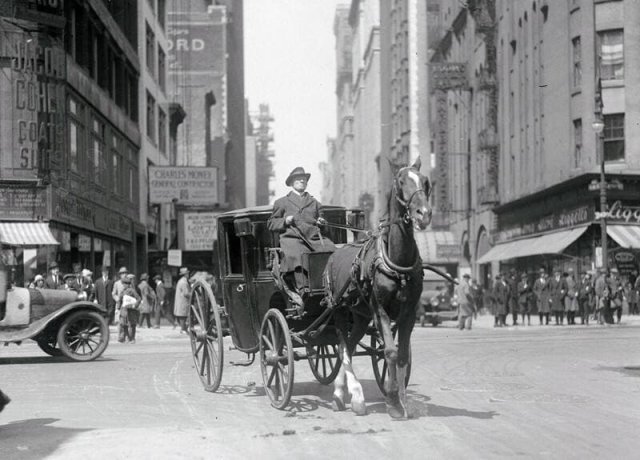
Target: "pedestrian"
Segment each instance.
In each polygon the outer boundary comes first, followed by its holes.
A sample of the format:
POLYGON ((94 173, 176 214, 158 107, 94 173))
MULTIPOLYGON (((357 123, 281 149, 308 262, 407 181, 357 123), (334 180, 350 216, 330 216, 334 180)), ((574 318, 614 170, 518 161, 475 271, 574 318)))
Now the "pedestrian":
POLYGON ((519 280, 515 269, 511 268, 508 280, 509 293, 508 304, 508 309, 507 314, 511 311, 512 318, 512 322, 513 326, 517 326, 518 324, 517 320, 518 316, 519 305, 518 296, 518 286, 519 280))
POLYGON ((168 320, 168 313, 165 309, 166 305, 165 297, 166 299, 166 292, 163 283, 161 275, 157 274, 152 278, 155 282, 155 286, 156 302, 154 312, 154 329, 160 329, 161 316, 165 316, 168 320))
POLYGON ((545 269, 541 268, 539 272, 539 276, 534 284, 533 291, 536 299, 536 303, 539 317, 539 324, 543 326, 543 318, 545 326, 549 324, 550 306, 551 302, 550 287, 545 269))
POLYGON ((636 315, 638 312, 638 294, 632 282, 627 282, 625 292, 627 300, 629 306, 628 315, 636 315))
POLYGON ((591 313, 591 306, 593 294, 593 289, 592 284, 593 284, 590 273, 584 273, 578 287, 578 299, 579 309, 581 317, 581 324, 589 325, 589 317, 591 313))
POLYGON ((118 273, 119 279, 113 283, 113 287, 111 293, 115 306, 115 318, 114 320, 116 324, 119 322, 120 315, 121 301, 121 295, 125 288, 125 282, 127 278, 128 274, 127 268, 123 266, 119 269, 118 273))
POLYGON ((575 325, 575 315, 578 310, 578 289, 579 287, 574 277, 572 268, 569 268, 565 276, 565 281, 566 295, 564 299, 565 307, 565 311, 567 315, 567 325, 575 325))
POLYGON ((45 288, 50 289, 60 289, 63 285, 63 279, 59 272, 59 268, 58 264, 54 260, 49 266, 49 274, 45 281, 45 288))
POLYGON ((532 287, 528 280, 527 274, 522 272, 521 278, 517 286, 517 292, 518 298, 519 310, 522 316, 522 324, 525 325, 525 317, 528 319, 526 324, 530 326, 530 298, 532 294, 532 287))
MULTIPOLYGON (((618 283, 616 289, 613 293, 611 305, 612 315, 615 313, 616 319, 616 323, 620 325, 622 315, 623 307, 625 300, 624 289, 622 283, 618 283)), ((613 321, 613 315, 612 317, 612 323, 613 321)))
POLYGON ((475 278, 471 278, 471 290, 474 301, 474 311, 475 309, 474 319, 477 319, 477 315, 484 311, 483 299, 484 295, 483 294, 483 288, 480 286, 475 278))
POLYGON ((604 316, 603 318, 604 311, 602 307, 603 303, 602 304, 601 299, 604 295, 604 291, 608 286, 607 277, 607 273, 605 269, 600 269, 599 274, 595 281, 594 286, 594 293, 596 297, 596 303, 595 301, 596 309, 596 321, 600 324, 604 324, 604 316))
POLYGON ((598 319, 599 324, 612 324, 613 322, 611 311, 611 300, 609 287, 605 285, 603 289, 602 294, 599 298, 598 308, 599 312, 598 319))
POLYGON ((176 285, 176 288, 174 302, 174 309, 173 313, 181 329, 180 333, 187 333, 186 323, 186 319, 189 309, 191 291, 188 279, 189 279, 189 270, 185 267, 181 267, 179 271, 179 279, 176 285))
POLYGON ((635 293, 636 302, 635 305, 634 314, 640 314, 640 276, 637 276, 633 285, 635 293))
POLYGON ((63 283, 62 289, 65 290, 79 292, 78 287, 76 282, 76 278, 75 274, 71 273, 68 273, 63 276, 63 283))
POLYGON ((509 288, 502 274, 497 274, 494 285, 493 293, 495 304, 495 315, 497 319, 497 327, 501 327, 506 326, 507 305, 509 300, 509 288))
POLYGON ((135 278, 133 274, 128 274, 119 280, 123 286, 118 299, 119 307, 119 323, 118 340, 121 344, 126 341, 132 344, 136 344, 136 329, 139 313, 138 309, 141 299, 134 287, 134 282, 135 278))
POLYGON ((85 300, 89 302, 94 302, 95 298, 95 286, 93 282, 92 277, 93 273, 88 269, 84 269, 80 272, 82 276, 79 288, 80 291, 83 295, 85 300))
POLYGON ((147 328, 151 328, 151 315, 156 303, 156 296, 155 292, 148 283, 148 276, 146 272, 140 275, 140 282, 138 285, 138 290, 140 294, 141 300, 139 308, 140 316, 139 324, 142 329, 146 318, 147 328))
POLYGON ((109 276, 109 268, 105 266, 100 267, 101 277, 96 280, 94 284, 95 290, 95 297, 96 303, 102 306, 107 311, 108 323, 110 324, 114 324, 115 307, 115 302, 112 296, 113 285, 114 283, 109 276))
POLYGON ((557 269, 554 272, 554 276, 549 283, 549 287, 551 298, 551 309, 554 314, 555 321, 555 325, 562 325, 564 320, 564 299, 566 295, 566 284, 563 276, 561 270, 557 269))
POLYGON ((45 278, 41 275, 39 274, 35 275, 33 282, 29 285, 30 290, 31 289, 43 289, 45 286, 45 278))
POLYGON ((469 273, 465 273, 462 280, 456 289, 457 298, 458 300, 458 326, 461 331, 465 329, 472 330, 472 320, 475 312, 475 308, 469 283, 470 277, 469 273))

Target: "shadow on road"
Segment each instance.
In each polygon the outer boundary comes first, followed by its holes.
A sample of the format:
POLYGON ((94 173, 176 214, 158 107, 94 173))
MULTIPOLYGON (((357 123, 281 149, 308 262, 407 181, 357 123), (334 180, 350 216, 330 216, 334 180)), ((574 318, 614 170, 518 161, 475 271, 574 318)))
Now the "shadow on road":
MULTIPOLYGON (((0 358, 0 365, 23 364, 49 364, 66 363, 81 364, 84 362, 78 361, 74 361, 64 357, 38 356, 36 357, 22 357, 4 358, 0 358)), ((101 357, 91 363, 98 363, 103 362, 116 361, 114 359, 101 357)))
POLYGON ((628 366, 615 367, 603 366, 599 366, 594 369, 602 371, 608 371, 621 373, 628 376, 633 377, 640 377, 640 365, 630 365, 628 366))
POLYGON ((91 430, 89 429, 76 429, 50 426, 59 420, 55 418, 38 418, 11 422, 5 425, 0 425, 0 458, 16 460, 42 459, 53 453, 57 448, 77 434, 91 430))

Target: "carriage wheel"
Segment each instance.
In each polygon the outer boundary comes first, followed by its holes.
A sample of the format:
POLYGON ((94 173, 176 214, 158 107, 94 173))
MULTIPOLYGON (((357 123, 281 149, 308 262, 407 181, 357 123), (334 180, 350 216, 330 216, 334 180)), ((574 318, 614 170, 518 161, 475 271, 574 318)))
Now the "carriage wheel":
POLYGON ((283 314, 279 310, 271 308, 266 314, 261 325, 260 342, 260 359, 261 369, 265 390, 271 401, 272 406, 278 409, 284 409, 290 401, 293 386, 294 374, 294 352, 287 322, 283 314))
POLYGON ((214 393, 220 386, 223 368, 223 333, 219 309, 210 286, 198 280, 194 285, 191 294, 187 322, 194 362, 196 370, 205 390, 214 393))
MULTIPOLYGON (((384 356, 384 343, 377 330, 371 334, 371 346, 373 353, 371 356, 373 370, 376 381, 381 392, 386 396, 385 383, 388 377, 388 366, 384 356)), ((412 360, 411 351, 411 347, 409 347, 409 356, 407 368, 407 372, 404 384, 407 386, 409 382, 411 371, 411 364, 412 360)), ((396 331, 394 328, 393 333, 394 340, 396 336, 396 331)))
POLYGON ((337 345, 319 345, 311 348, 316 353, 308 357, 309 364, 312 372, 317 381, 324 385, 328 385, 334 381, 339 371, 342 361, 339 353, 339 349, 337 345))
POLYGON ((58 331, 57 338, 57 343, 62 354, 68 358, 77 361, 91 361, 100 357, 107 347, 109 340, 109 328, 107 322, 98 312, 82 310, 71 314, 64 319, 58 331))

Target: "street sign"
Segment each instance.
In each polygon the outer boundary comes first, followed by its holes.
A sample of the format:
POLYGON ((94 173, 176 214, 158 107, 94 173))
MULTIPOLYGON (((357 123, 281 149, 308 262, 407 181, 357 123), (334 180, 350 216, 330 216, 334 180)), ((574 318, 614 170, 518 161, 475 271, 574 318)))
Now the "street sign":
POLYGON ((180 267, 182 264, 182 251, 180 250, 168 250, 167 260, 167 264, 170 266, 180 267))

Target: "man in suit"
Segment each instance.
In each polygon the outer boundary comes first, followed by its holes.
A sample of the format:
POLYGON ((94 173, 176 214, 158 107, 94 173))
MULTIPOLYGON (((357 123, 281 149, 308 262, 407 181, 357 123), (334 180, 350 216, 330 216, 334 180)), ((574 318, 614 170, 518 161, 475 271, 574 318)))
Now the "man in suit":
POLYGON ((495 278, 496 278, 494 285, 493 292, 495 304, 495 315, 497 318, 498 327, 506 326, 507 305, 509 298, 509 288, 507 283, 506 283, 502 274, 498 274, 495 278))
POLYGON ((565 280, 560 269, 556 269, 554 272, 554 276, 549 283, 549 288, 551 296, 551 309, 554 314, 555 321, 555 325, 562 325, 564 320, 564 300, 567 293, 566 281, 565 280))
POLYGON ((45 281, 45 289, 60 289, 63 284, 63 279, 59 272, 58 264, 55 261, 50 264, 49 269, 49 274, 45 281))
POLYGON ((517 296, 518 300, 519 310, 522 315, 522 324, 525 325, 525 315, 527 319, 527 323, 530 327, 530 298, 532 291, 532 287, 528 280, 527 274, 522 272, 521 278, 517 285, 517 296))
POLYGON ((268 221, 268 229, 280 234, 280 246, 284 254, 280 264, 280 271, 283 275, 284 287, 291 301, 298 310, 298 314, 302 312, 303 303, 300 288, 306 284, 307 273, 302 268, 302 254, 317 251, 334 251, 335 247, 332 241, 322 237, 318 226, 327 223, 320 215, 320 203, 306 191, 307 186, 310 175, 301 167, 296 167, 284 182, 293 189, 285 196, 275 201, 272 213, 268 221))
POLYGON ((163 282, 161 275, 157 274, 152 278, 155 282, 156 305, 154 312, 154 326, 155 330, 160 328, 161 316, 165 316, 169 321, 174 322, 170 317, 169 319, 168 311, 165 311, 165 307, 166 303, 165 299, 166 297, 166 291, 164 287, 163 282))
POLYGON ((101 269, 101 277, 95 281, 95 297, 98 304, 105 308, 108 313, 109 324, 113 324, 115 312, 115 302, 111 294, 113 289, 113 280, 110 279, 108 267, 104 266, 101 269))
POLYGON ((507 313, 511 310, 513 326, 517 326, 518 310, 518 279, 517 274, 515 269, 511 269, 507 284, 508 284, 509 288, 508 308, 507 313))
POLYGON ((539 324, 543 325, 543 317, 545 321, 545 325, 549 325, 550 303, 550 298, 549 283, 545 269, 541 267, 539 274, 539 278, 534 282, 533 291, 535 295, 537 308, 539 317, 539 324))
POLYGON ((472 321, 475 310, 471 289, 469 284, 470 274, 464 273, 462 282, 456 287, 456 292, 458 300, 458 319, 459 323, 458 326, 460 330, 465 330, 463 329, 472 330, 472 321))

